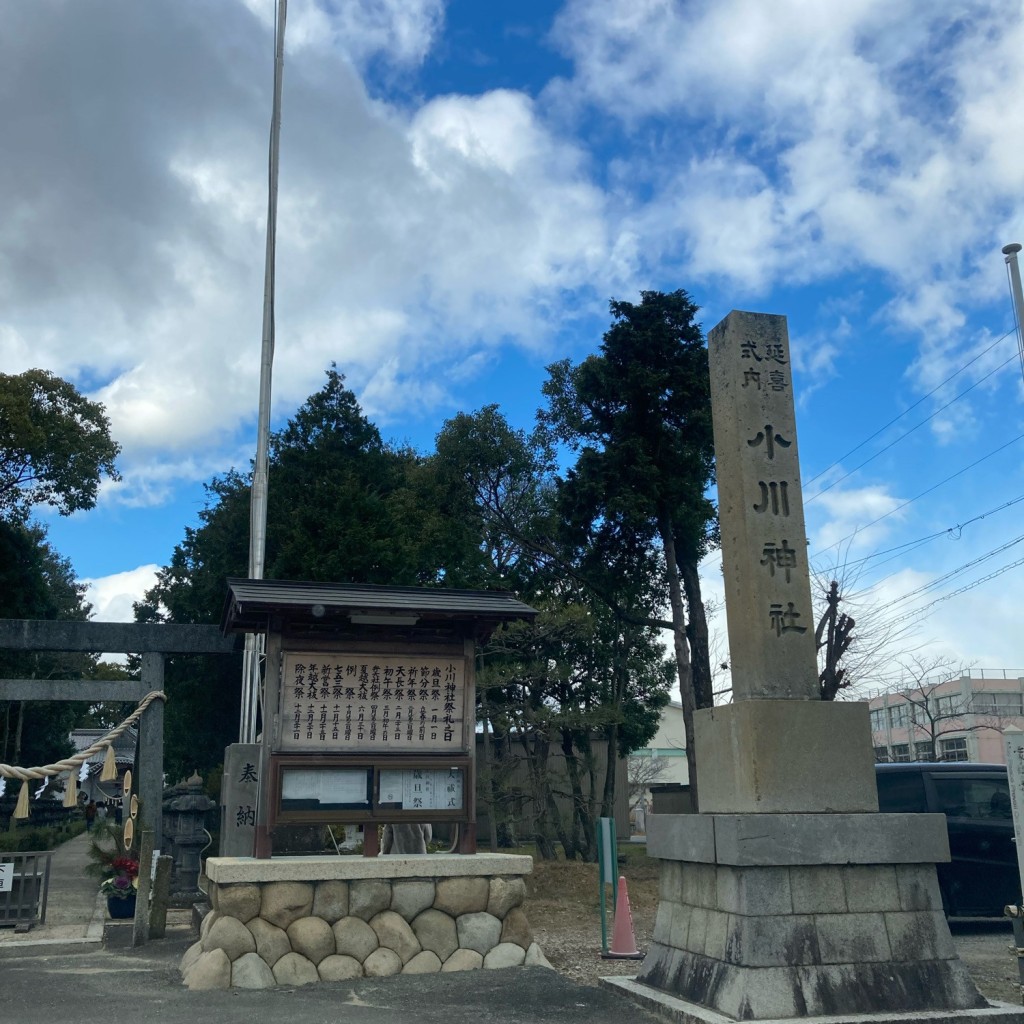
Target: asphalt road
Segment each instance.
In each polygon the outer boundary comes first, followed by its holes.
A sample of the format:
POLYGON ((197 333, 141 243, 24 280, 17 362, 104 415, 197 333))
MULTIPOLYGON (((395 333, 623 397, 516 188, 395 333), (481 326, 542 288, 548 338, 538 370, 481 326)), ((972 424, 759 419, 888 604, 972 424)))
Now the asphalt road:
MULTIPOLYGON (((277 1019, 292 1024, 472 1024, 490 1020, 512 1024, 649 1024, 656 1019, 614 992, 577 983, 551 970, 532 968, 358 980, 256 992, 246 991, 189 992, 181 983, 177 968, 191 941, 188 912, 172 912, 168 920, 168 937, 137 949, 102 949, 99 945, 103 919, 103 904, 97 902, 95 884, 83 872, 87 841, 84 836, 64 846, 54 855, 51 902, 45 925, 24 936, 0 928, 0 1024, 263 1024, 277 1019)), ((954 922, 952 929, 957 948, 982 992, 989 998, 1020 1004, 1016 961, 1010 952, 1011 936, 1008 921, 954 922)))
POLYGON ((124 1022, 151 1024, 192 1024, 215 1021, 219 1024, 261 1024, 273 1020, 310 1024, 478 1024, 482 1021, 499 1021, 511 1024, 621 1024, 625 1021, 647 1024, 655 1019, 615 994, 600 989, 578 985, 547 969, 535 968, 369 979, 266 991, 190 992, 182 986, 175 969, 187 943, 173 943, 130 951, 0 960, 0 1020, 5 1024, 106 1024, 124 1022))

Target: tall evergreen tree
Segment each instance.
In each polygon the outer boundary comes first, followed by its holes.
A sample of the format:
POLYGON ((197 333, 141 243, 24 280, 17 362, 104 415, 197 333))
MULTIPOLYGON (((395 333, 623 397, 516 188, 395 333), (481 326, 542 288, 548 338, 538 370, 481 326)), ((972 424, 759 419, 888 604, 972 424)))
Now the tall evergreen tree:
MULTIPOLYGON (((383 443, 377 428, 366 419, 340 373, 332 366, 322 389, 310 397, 282 429, 271 437, 265 578, 401 585, 460 585, 464 563, 475 558, 461 526, 438 511, 436 482, 426 460, 407 450, 396 450, 383 443)), ((190 527, 136 612, 140 621, 219 622, 226 593, 226 578, 247 575, 250 480, 234 470, 207 485, 207 502, 197 527, 190 527)), ((210 769, 221 762, 225 745, 237 739, 241 681, 240 657, 196 659, 175 658, 168 666, 166 681, 170 697, 166 713, 168 771, 175 775, 210 769)))
MULTIPOLYGON (((597 532, 566 531, 561 518, 551 456, 543 436, 512 429, 495 405, 471 414, 460 414, 447 422, 437 438, 438 477, 447 485, 451 508, 462 521, 475 523, 491 584, 511 589, 542 612, 536 624, 518 623, 499 631, 483 649, 478 691, 480 716, 492 737, 484 764, 497 766, 515 760, 527 767, 535 841, 541 856, 553 856, 557 839, 567 856, 593 859, 594 818, 613 813, 617 759, 652 738, 669 691, 660 649, 640 617, 656 605, 657 591, 649 583, 658 574, 648 546, 631 550, 606 544, 597 532), (591 749, 593 735, 604 735, 608 751, 602 775, 591 749), (641 609, 630 622, 621 609, 641 609), (554 754, 565 771, 552 770, 554 754)), ((489 809, 509 828, 517 823, 503 820, 508 804, 500 771, 490 771, 489 809)))
POLYGON ((613 321, 598 352, 575 367, 567 360, 552 365, 543 390, 549 405, 540 416, 554 435, 577 453, 577 461, 561 481, 561 501, 567 520, 632 548, 655 539, 661 548, 687 738, 687 751, 693 794, 697 791, 697 768, 693 751, 693 711, 713 703, 707 626, 698 573, 699 562, 717 538, 715 509, 707 494, 713 479, 713 442, 707 350, 696 306, 684 290, 668 293, 644 291, 639 304, 613 300, 610 305, 613 321))

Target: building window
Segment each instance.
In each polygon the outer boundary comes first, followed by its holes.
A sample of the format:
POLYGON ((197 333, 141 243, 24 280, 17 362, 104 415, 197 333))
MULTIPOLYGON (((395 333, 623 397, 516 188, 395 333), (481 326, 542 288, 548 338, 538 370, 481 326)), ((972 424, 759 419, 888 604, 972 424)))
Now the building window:
POLYGON ((1024 694, 1019 693, 977 692, 973 695, 972 704, 972 709, 975 714, 994 716, 1006 716, 1021 717, 1024 713, 1024 694))
POLYGON ((889 763, 889 752, 887 746, 874 746, 875 763, 889 763))
POLYGON ((933 760, 933 747, 931 741, 924 741, 914 743, 915 753, 915 759, 919 761, 929 761, 933 760))
POLYGON ((967 741, 965 737, 956 737, 952 738, 939 740, 941 757, 942 761, 969 761, 967 746, 967 741))
POLYGON ((891 751, 892 761, 897 762, 909 762, 911 759, 909 744, 892 744, 891 751))
POLYGON ((870 712, 870 718, 871 728, 873 732, 879 732, 884 731, 886 727, 885 720, 885 708, 879 708, 870 712))
POLYGON ((891 726, 894 728, 906 727, 908 720, 908 713, 909 709, 906 701, 889 707, 889 715, 891 726))
POLYGON ((961 699, 959 694, 943 696, 935 698, 935 709, 937 717, 953 717, 962 712, 962 708, 961 699))

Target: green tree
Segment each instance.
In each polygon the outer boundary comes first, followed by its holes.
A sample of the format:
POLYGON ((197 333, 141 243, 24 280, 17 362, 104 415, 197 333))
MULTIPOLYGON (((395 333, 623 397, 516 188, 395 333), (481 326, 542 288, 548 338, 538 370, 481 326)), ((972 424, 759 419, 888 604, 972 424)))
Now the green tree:
POLYGON ((621 609, 642 604, 645 612, 657 602, 657 592, 648 582, 657 573, 648 548, 602 547, 599 533, 568 535, 556 508, 558 494, 544 437, 512 429, 495 405, 471 414, 460 414, 448 421, 437 438, 435 458, 451 515, 472 526, 479 540, 485 584, 511 589, 543 612, 535 624, 518 623, 499 631, 484 648, 478 679, 479 716, 489 737, 482 765, 492 823, 512 831, 506 766, 516 759, 526 766, 532 805, 533 838, 541 856, 552 856, 556 839, 568 856, 592 859, 595 812, 613 813, 616 761, 634 746, 643 746, 657 729, 659 714, 668 698, 661 651, 647 625, 630 622, 621 609), (603 778, 599 778, 592 748, 594 734, 607 739, 607 759, 603 778))
POLYGON ((612 323, 598 352, 575 367, 567 360, 551 365, 543 391, 549 403, 541 418, 554 435, 577 453, 577 460, 560 484, 561 500, 567 519, 631 548, 656 540, 661 550, 687 740, 687 752, 692 792, 697 794, 697 770, 693 748, 693 711, 713 703, 707 624, 698 574, 699 562, 717 540, 715 509, 707 494, 713 479, 714 457, 707 350, 696 307, 684 290, 667 293, 644 291, 639 304, 611 301, 612 323))
MULTIPOLYGON (((0 618, 29 619, 87 619, 91 608, 84 600, 85 588, 76 581, 70 563, 58 554, 47 541, 45 529, 38 524, 0 521, 0 618)), ((50 763, 71 753, 69 736, 81 712, 81 706, 71 702, 0 701, 0 760, 25 766, 50 763)), ((96 659, 86 654, 2 651, 0 655, 0 678, 48 679, 67 678, 89 673, 96 659)))
POLYGON ((114 480, 120 479, 114 464, 121 447, 110 437, 109 422, 102 405, 85 399, 72 384, 43 369, 32 369, 16 375, 0 374, 0 517, 25 519, 32 507, 44 504, 53 506, 63 516, 95 506, 99 482, 104 475, 114 480))
MULTIPOLYGON (((463 560, 475 560, 474 548, 466 549, 465 530, 438 510, 438 486, 428 461, 409 451, 390 448, 363 414, 340 373, 332 365, 323 389, 311 396, 282 429, 271 437, 265 578, 401 585, 461 585, 463 560)), ((226 578, 247 574, 249 533, 249 480, 234 470, 207 484, 207 500, 196 527, 190 527, 135 613, 139 621, 219 622, 226 592, 226 578)), ((165 713, 167 761, 171 775, 208 771, 222 761, 224 746, 237 739, 241 675, 240 656, 198 659, 176 658, 169 662, 165 679, 170 699, 165 713)))
POLYGON ((309 398, 271 442, 271 483, 268 514, 267 564, 267 577, 400 585, 458 585, 462 563, 473 550, 473 540, 437 506, 437 484, 430 463, 409 449, 387 446, 376 427, 362 414, 354 394, 344 386, 344 378, 332 365, 323 389, 309 398))

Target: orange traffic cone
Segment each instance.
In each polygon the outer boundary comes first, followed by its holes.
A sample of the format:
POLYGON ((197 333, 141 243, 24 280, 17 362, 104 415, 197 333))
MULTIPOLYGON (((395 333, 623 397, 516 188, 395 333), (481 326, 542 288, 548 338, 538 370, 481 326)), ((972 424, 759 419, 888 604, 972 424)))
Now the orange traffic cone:
POLYGON ((606 953, 602 953, 602 958, 615 959, 643 959, 644 954, 637 950, 628 895, 628 891, 625 876, 620 876, 618 884, 618 893, 615 912, 612 942, 610 948, 606 953))

